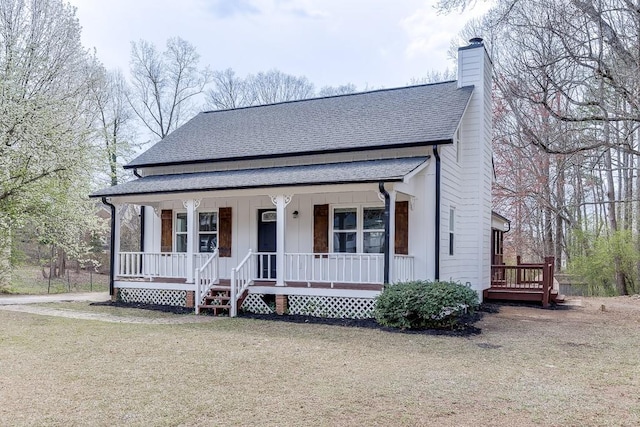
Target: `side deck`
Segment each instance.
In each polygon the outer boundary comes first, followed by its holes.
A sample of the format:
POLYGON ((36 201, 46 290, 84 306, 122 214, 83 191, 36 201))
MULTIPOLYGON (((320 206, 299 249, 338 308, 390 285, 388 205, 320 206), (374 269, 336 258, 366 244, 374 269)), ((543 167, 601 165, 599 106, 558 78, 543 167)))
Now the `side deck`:
POLYGON ((564 298, 559 294, 559 290, 554 287, 554 257, 546 257, 543 263, 522 263, 519 256, 515 266, 503 265, 491 265, 491 287, 484 290, 483 296, 485 300, 500 300, 530 302, 540 302, 545 309, 550 303, 561 302, 564 298))

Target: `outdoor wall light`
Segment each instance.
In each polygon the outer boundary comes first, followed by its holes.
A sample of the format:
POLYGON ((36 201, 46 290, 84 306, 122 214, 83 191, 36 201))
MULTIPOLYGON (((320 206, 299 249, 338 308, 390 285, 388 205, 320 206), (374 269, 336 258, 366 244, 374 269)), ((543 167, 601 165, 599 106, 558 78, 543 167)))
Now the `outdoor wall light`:
POLYGON ((297 210, 292 213, 293 217, 294 218, 298 218, 299 214, 299 213, 297 210))

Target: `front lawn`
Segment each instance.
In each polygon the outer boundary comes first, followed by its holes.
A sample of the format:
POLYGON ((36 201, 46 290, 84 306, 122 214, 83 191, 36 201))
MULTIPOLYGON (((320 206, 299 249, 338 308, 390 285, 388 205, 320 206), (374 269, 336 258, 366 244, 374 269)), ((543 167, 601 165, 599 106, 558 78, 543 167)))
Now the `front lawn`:
POLYGON ((0 425, 172 426, 177 425, 349 426, 358 425, 523 426, 608 425, 628 426, 640 424, 640 361, 637 354, 640 337, 640 299, 587 299, 587 307, 553 311, 527 307, 504 306, 498 314, 486 314, 480 324, 482 334, 464 337, 399 334, 370 329, 266 321, 237 318, 190 324, 131 324, 60 318, 0 310, 0 425))

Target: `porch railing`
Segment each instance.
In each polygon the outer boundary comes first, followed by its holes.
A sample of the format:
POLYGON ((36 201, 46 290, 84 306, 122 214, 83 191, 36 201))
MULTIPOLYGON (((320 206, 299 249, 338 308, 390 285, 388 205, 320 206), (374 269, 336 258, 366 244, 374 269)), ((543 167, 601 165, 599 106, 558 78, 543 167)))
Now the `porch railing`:
POLYGON ((252 283, 256 274, 256 267, 254 255, 250 249, 245 258, 236 267, 231 270, 230 289, 230 317, 234 317, 237 316, 238 306, 239 299, 252 283))
POLYGON ((218 253, 218 249, 216 249, 201 267, 195 269, 195 292, 194 299, 195 313, 199 315, 199 307, 204 301, 204 299, 210 289, 214 286, 219 283, 218 253))
MULTIPOLYGON (((144 277, 187 278, 187 253, 163 252, 154 253, 146 252, 120 252, 117 276, 124 277, 144 277)), ((207 260, 212 255, 209 253, 198 253, 194 255, 194 268, 200 268, 207 260)))
POLYGON ((394 255, 394 263, 393 276, 392 281, 395 283, 402 282, 411 281, 415 279, 414 274, 414 260, 413 256, 405 255, 394 255))
POLYGON ((285 258, 285 281, 320 282, 378 284, 383 283, 384 258, 382 254, 354 253, 286 253, 285 258))

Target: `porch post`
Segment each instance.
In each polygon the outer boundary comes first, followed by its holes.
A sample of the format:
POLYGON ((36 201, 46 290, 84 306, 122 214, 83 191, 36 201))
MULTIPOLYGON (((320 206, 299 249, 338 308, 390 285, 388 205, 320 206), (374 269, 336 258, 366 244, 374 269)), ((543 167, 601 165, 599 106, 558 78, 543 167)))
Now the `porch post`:
POLYGON ((394 189, 394 191, 389 192, 390 199, 389 214, 389 279, 390 283, 394 283, 396 278, 395 275, 395 221, 396 223, 395 213, 396 199, 397 193, 394 189))
POLYGON ((277 217, 276 236, 276 286, 284 286, 285 268, 285 242, 286 206, 290 203, 292 196, 290 195, 279 195, 275 196, 271 196, 272 203, 276 206, 277 217))
POLYGON ((112 269, 116 277, 120 272, 119 263, 120 265, 120 252, 121 230, 121 220, 128 205, 124 204, 122 205, 115 205, 114 232, 113 240, 112 244, 114 249, 114 257, 112 269))
POLYGON ((183 205, 187 211, 187 248, 186 269, 187 283, 194 283, 194 257, 196 252, 197 230, 196 231, 197 222, 195 219, 196 211, 200 204, 200 200, 189 199, 191 200, 184 200, 183 205))

